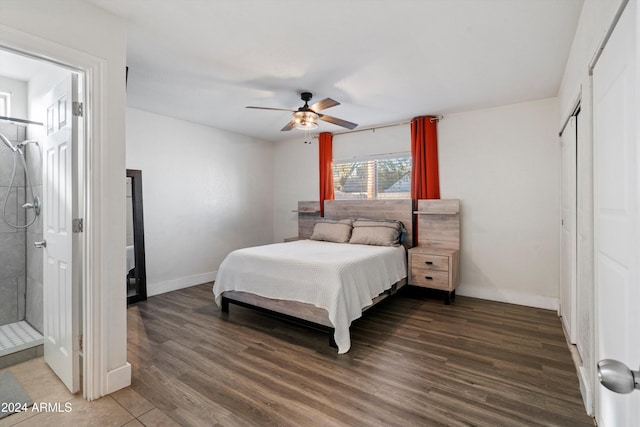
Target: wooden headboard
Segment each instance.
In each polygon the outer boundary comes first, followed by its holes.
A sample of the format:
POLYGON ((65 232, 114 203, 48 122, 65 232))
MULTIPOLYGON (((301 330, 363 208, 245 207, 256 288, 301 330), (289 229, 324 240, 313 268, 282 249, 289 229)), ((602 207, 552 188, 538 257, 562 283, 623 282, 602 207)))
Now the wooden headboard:
POLYGON ((324 206, 324 217, 330 219, 360 218, 379 219, 392 219, 401 221, 407 231, 404 237, 404 245, 408 248, 413 247, 413 217, 412 200, 408 199, 400 200, 326 200, 324 206))
POLYGON ((460 249, 460 200, 456 199, 440 199, 430 200, 422 199, 418 201, 417 219, 418 235, 418 246, 460 249))

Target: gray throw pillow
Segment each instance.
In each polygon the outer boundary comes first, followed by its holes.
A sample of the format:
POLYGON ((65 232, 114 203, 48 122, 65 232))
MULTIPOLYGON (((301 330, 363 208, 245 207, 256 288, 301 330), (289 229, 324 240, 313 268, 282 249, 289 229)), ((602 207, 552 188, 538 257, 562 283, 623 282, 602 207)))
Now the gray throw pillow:
POLYGON ((335 221, 329 220, 318 221, 314 226, 313 232, 309 239, 311 240, 325 241, 339 243, 348 243, 351 236, 352 228, 352 219, 346 219, 344 220, 335 221))

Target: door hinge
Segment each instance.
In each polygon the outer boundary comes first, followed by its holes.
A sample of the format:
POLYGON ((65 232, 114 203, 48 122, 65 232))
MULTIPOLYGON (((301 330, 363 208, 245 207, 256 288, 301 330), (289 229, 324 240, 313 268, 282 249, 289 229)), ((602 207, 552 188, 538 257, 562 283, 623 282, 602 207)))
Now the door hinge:
POLYGON ((82 102, 74 101, 72 104, 72 112, 73 116, 82 117, 83 117, 83 104, 82 102))
POLYGON ((83 352, 83 335, 79 335, 78 337, 78 341, 79 351, 83 352))
POLYGON ((83 218, 77 218, 72 220, 72 232, 75 233, 82 233, 83 231, 83 218))

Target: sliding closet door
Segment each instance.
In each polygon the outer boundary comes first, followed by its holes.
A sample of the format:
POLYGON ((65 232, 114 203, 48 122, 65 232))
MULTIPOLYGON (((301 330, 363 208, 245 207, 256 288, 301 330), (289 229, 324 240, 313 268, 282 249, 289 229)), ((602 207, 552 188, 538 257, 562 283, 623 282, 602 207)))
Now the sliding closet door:
POLYGON ((562 211, 561 234, 561 268, 560 313, 565 330, 569 337, 571 343, 576 344, 576 319, 577 265, 576 200, 576 136, 577 129, 575 116, 571 116, 569 121, 562 135, 561 143, 562 163, 562 211))

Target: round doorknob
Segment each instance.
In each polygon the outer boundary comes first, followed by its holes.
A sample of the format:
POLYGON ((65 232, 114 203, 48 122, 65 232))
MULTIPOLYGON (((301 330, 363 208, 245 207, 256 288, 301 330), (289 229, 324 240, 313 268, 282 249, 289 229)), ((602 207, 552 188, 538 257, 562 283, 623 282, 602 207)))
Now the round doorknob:
POLYGON ((639 388, 640 390, 640 372, 629 369, 624 363, 611 359, 605 359, 598 362, 597 367, 599 381, 608 389, 617 393, 624 394, 631 393, 634 389, 639 388))

